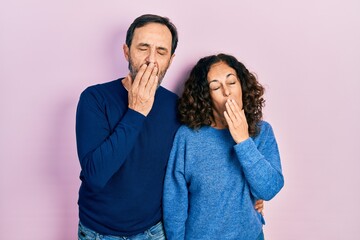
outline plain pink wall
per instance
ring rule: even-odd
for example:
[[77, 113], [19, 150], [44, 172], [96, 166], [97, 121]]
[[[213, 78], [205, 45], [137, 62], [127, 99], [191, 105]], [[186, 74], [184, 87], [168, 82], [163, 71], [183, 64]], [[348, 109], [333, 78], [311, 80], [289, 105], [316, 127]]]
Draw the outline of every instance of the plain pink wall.
[[280, 147], [285, 178], [285, 187], [276, 197], [265, 205], [265, 215], [267, 223], [264, 228], [267, 239], [280, 240], [354, 239], [360, 236], [360, 173], [359, 141], [360, 131], [360, 98], [358, 92], [360, 88], [360, 4], [359, 0], [278, 1], [220, 1], [198, 0], [172, 2], [159, 0], [147, 1], [78, 1], [19, 0], [15, 1], [2, 1], [0, 12], [0, 100], [1, 111], [0, 126], [0, 237], [4, 239], [76, 239], [77, 221], [77, 193], [79, 185], [79, 166], [76, 152], [74, 128], [77, 100], [82, 90], [89, 85], [110, 81], [127, 73], [127, 66], [122, 53], [125, 31], [133, 19], [142, 13], [154, 13], [170, 17], [177, 26], [180, 34], [179, 46], [173, 63], [164, 82], [164, 86], [178, 93], [189, 69], [201, 56], [219, 52], [231, 53], [236, 56], [258, 75], [259, 79], [267, 88], [266, 97], [265, 119], [273, 125]]

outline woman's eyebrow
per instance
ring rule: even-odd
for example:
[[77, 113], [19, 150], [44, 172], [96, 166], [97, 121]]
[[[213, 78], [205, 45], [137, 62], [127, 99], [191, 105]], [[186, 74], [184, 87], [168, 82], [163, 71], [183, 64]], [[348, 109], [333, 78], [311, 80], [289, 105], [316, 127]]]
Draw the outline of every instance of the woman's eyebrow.
[[209, 84], [215, 82], [220, 82], [216, 79], [209, 81]]
[[[230, 73], [226, 75], [226, 78], [229, 78], [231, 76], [237, 77], [236, 76], [234, 73]], [[211, 81], [210, 79], [209, 84], [213, 82], [219, 82], [219, 80], [215, 79], [212, 80]]]
[[231, 76], [237, 77], [234, 75], [236, 74], [230, 73], [226, 75], [226, 79], [227, 78]]

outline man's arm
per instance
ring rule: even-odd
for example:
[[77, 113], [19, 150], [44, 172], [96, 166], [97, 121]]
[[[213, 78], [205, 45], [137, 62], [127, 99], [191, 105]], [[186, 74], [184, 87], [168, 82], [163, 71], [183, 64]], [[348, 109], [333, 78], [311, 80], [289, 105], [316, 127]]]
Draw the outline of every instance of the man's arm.
[[82, 175], [87, 183], [95, 190], [101, 190], [109, 180], [119, 169], [125, 161], [129, 153], [135, 144], [137, 137], [141, 130], [145, 118], [152, 108], [158, 83], [158, 69], [153, 63], [148, 66], [145, 64], [141, 67], [133, 82], [129, 74], [124, 80], [123, 83], [128, 92], [128, 109], [124, 109], [125, 113], [114, 130], [109, 129], [109, 124], [103, 97], [95, 88], [91, 88], [84, 91], [81, 95], [77, 110], [76, 125], [76, 132], [78, 153], [82, 170]]
[[81, 94], [77, 109], [76, 120], [76, 135], [78, 154], [82, 171], [83, 181], [95, 191], [102, 189], [113, 175], [118, 171], [125, 161], [130, 151], [136, 143], [137, 136], [140, 132], [145, 118], [142, 114], [130, 109], [124, 109], [124, 114], [114, 129], [110, 129], [110, 125], [106, 113], [106, 107], [102, 95], [99, 94], [95, 88], [89, 88]]

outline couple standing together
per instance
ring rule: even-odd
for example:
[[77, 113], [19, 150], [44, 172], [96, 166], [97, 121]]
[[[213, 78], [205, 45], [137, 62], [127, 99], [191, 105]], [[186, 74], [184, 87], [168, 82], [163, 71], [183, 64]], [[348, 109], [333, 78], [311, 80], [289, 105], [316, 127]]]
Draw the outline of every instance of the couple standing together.
[[129, 74], [123, 78], [89, 87], [81, 94], [77, 109], [76, 124], [77, 149], [81, 167], [80, 178], [82, 182], [79, 192], [79, 218], [78, 239], [110, 240], [121, 239], [141, 240], [146, 239], [230, 239], [251, 240], [264, 239], [262, 227], [265, 222], [261, 213], [264, 200], [269, 200], [277, 194], [284, 184], [278, 147], [271, 125], [262, 120], [263, 97], [264, 89], [253, 74], [233, 56], [225, 54], [212, 55], [200, 59], [191, 71], [180, 98], [160, 85], [175, 55], [178, 39], [176, 27], [165, 17], [148, 14], [136, 18], [127, 31], [126, 42], [123, 47], [124, 55], [129, 64]]

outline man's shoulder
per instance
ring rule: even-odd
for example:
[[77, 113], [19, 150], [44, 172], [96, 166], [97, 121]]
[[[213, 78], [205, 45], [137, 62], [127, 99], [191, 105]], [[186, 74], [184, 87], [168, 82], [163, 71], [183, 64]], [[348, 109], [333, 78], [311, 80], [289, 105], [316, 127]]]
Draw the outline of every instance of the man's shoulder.
[[83, 91], [81, 95], [101, 95], [105, 92], [111, 92], [115, 90], [116, 92], [120, 88], [121, 82], [120, 80], [123, 78], [120, 78], [118, 79], [102, 83], [91, 85], [86, 88]]
[[101, 89], [110, 89], [115, 87], [119, 87], [120, 85], [122, 77], [118, 79], [102, 83], [100, 83], [88, 86], [84, 91], [95, 91]]
[[175, 99], [177, 100], [179, 97], [178, 95], [171, 91], [161, 86], [159, 86], [158, 91], [160, 94], [166, 97], [170, 98]]

